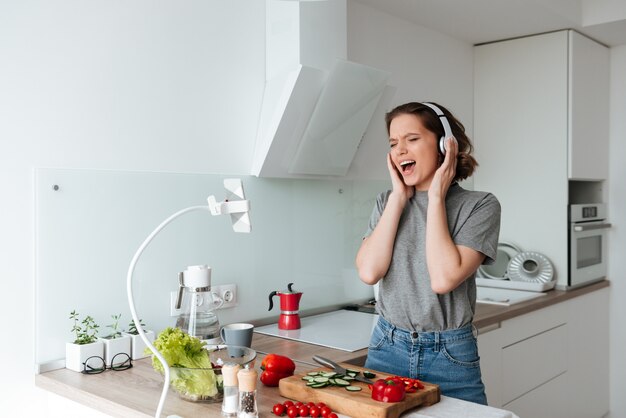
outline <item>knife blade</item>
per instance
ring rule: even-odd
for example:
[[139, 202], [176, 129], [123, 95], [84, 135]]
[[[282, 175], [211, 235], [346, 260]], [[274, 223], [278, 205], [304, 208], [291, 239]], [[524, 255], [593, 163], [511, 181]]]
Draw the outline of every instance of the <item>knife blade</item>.
[[[333, 361], [326, 358], [314, 355], [313, 360], [319, 364], [332, 369], [335, 372], [342, 375], [348, 375], [347, 369], [339, 365]], [[353, 376], [355, 380], [368, 384], [374, 384], [373, 381], [364, 377], [357, 375], [358, 376]]]

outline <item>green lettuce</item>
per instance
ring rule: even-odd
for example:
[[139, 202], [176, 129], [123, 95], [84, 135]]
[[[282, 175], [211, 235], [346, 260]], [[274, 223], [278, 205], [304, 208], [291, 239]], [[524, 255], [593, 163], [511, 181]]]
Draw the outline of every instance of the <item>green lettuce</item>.
[[[214, 397], [218, 392], [218, 383], [221, 383], [221, 375], [217, 377], [213, 370], [208, 352], [205, 348], [206, 344], [197, 338], [184, 333], [181, 329], [168, 327], [159, 334], [153, 344], [163, 356], [170, 367], [170, 383], [178, 392], [188, 397], [199, 399], [206, 397]], [[161, 373], [165, 372], [159, 360], [153, 355], [152, 362], [153, 368]]]

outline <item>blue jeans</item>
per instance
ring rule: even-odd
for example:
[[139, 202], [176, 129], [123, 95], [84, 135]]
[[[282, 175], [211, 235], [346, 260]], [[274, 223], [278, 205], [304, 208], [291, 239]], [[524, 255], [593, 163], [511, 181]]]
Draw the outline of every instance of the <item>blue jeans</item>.
[[471, 324], [457, 329], [428, 332], [413, 332], [397, 328], [380, 316], [372, 334], [365, 367], [394, 375], [406, 376], [439, 385], [443, 395], [481, 404], [488, 405], [482, 380], [476, 338], [473, 334]]

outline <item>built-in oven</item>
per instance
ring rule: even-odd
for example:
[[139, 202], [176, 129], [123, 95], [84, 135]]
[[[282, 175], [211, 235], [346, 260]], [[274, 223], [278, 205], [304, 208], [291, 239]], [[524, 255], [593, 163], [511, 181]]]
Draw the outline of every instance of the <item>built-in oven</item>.
[[574, 288], [604, 279], [607, 274], [607, 234], [611, 224], [606, 221], [606, 205], [601, 203], [570, 205], [569, 222], [569, 274], [567, 288]]

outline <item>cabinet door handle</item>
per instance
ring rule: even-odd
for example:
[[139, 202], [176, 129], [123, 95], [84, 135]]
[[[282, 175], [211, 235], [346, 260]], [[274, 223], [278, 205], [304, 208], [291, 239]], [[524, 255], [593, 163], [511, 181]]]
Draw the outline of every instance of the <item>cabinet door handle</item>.
[[613, 225], [610, 223], [601, 223], [603, 224], [591, 225], [578, 225], [573, 227], [574, 231], [579, 232], [592, 230], [605, 229], [609, 228]]

